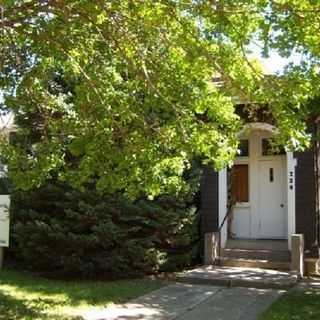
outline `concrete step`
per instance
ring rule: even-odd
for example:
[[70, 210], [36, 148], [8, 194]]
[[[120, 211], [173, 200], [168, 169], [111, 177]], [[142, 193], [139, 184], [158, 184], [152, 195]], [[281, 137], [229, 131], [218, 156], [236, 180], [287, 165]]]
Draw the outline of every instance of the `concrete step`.
[[230, 258], [226, 258], [222, 257], [220, 261], [221, 266], [232, 267], [253, 268], [258, 268], [276, 270], [290, 270], [290, 262], [273, 261], [269, 260], [256, 259], [252, 259]]
[[233, 249], [240, 249], [263, 250], [288, 251], [288, 241], [286, 240], [264, 240], [246, 239], [248, 240], [240, 239], [228, 239], [226, 244], [226, 248]]
[[293, 287], [298, 281], [298, 276], [294, 273], [276, 270], [256, 268], [225, 267], [211, 266], [204, 266], [182, 273], [177, 277], [177, 281], [185, 283], [196, 284], [201, 284], [218, 286], [237, 287], [247, 287], [265, 289], [269, 288], [272, 289], [287, 289]]
[[224, 248], [226, 249], [221, 249], [221, 253], [222, 257], [226, 258], [237, 259], [261, 260], [275, 261], [280, 262], [290, 262], [291, 258], [291, 254], [290, 251], [286, 250], [287, 251], [281, 250], [256, 250], [248, 249]]

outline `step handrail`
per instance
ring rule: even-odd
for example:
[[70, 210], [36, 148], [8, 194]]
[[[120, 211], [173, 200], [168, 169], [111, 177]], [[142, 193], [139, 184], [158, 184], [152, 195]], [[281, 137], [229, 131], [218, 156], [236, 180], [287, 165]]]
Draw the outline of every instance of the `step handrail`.
[[232, 169], [228, 171], [227, 188], [227, 211], [218, 229], [218, 265], [221, 265], [221, 231], [229, 217], [233, 212], [234, 207], [237, 202], [235, 197], [234, 197], [232, 193], [233, 179], [233, 175], [234, 173]]
[[218, 265], [221, 265], [221, 232], [223, 227], [228, 218], [231, 214], [233, 210], [233, 205], [230, 205], [220, 225], [218, 229]]

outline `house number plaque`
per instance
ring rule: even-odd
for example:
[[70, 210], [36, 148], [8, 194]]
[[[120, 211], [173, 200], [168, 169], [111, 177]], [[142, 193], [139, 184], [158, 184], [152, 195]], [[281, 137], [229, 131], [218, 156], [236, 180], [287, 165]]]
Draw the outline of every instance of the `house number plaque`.
[[289, 174], [289, 189], [292, 190], [293, 190], [293, 171], [290, 171]]

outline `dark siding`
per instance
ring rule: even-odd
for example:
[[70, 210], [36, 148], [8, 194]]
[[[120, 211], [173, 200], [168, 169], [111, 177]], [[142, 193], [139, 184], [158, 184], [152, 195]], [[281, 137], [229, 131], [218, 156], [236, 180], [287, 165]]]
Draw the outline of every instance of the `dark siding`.
[[303, 233], [305, 238], [305, 244], [306, 248], [310, 253], [317, 247], [316, 216], [316, 187], [314, 159], [313, 149], [308, 151], [294, 153], [297, 160], [296, 175], [296, 233]]
[[201, 185], [201, 234], [203, 235], [208, 232], [218, 231], [218, 214], [219, 210], [218, 201], [218, 173], [213, 170], [212, 168], [208, 167], [204, 167]]
[[316, 182], [315, 186], [316, 190], [316, 224], [317, 222], [316, 228], [318, 248], [318, 252], [320, 251], [319, 246], [320, 248], [320, 119], [316, 122], [315, 127], [315, 135], [314, 133], [315, 139], [314, 147], [315, 161], [315, 176]]

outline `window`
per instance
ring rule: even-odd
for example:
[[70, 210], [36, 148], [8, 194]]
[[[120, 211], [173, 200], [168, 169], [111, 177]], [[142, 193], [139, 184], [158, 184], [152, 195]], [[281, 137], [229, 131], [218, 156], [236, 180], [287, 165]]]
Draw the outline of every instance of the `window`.
[[263, 156], [278, 155], [283, 155], [286, 153], [284, 148], [282, 147], [272, 145], [272, 144], [270, 141], [270, 139], [262, 139], [262, 154]]
[[269, 168], [269, 181], [272, 182], [274, 181], [274, 172], [273, 168]]
[[0, 195], [7, 195], [11, 194], [12, 190], [12, 188], [9, 178], [5, 177], [0, 177]]
[[239, 152], [239, 156], [242, 157], [248, 157], [249, 155], [249, 140], [240, 140], [239, 146], [238, 148]]
[[7, 195], [11, 193], [11, 185], [10, 181], [8, 177], [7, 170], [7, 166], [4, 165], [0, 163], [0, 195]]
[[238, 202], [249, 202], [249, 172], [248, 168], [249, 168], [247, 164], [243, 164], [239, 165], [234, 165], [231, 172], [231, 190], [233, 199], [235, 199], [237, 203]]

